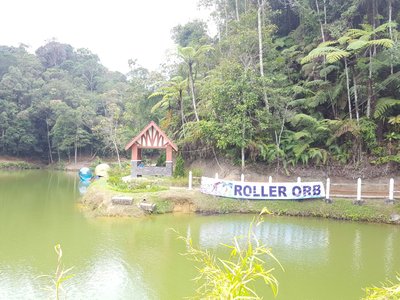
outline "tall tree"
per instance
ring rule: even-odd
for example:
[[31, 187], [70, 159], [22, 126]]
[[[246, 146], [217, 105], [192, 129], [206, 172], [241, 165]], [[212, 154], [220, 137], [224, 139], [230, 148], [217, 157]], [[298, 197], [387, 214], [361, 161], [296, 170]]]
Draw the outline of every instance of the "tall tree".
[[190, 91], [192, 99], [193, 110], [197, 123], [199, 119], [197, 108], [197, 104], [195, 86], [195, 74], [194, 76], [195, 71], [195, 67], [198, 66], [199, 62], [204, 56], [205, 54], [213, 49], [210, 45], [203, 45], [197, 48], [189, 47], [178, 47], [178, 55], [184, 62], [188, 68], [189, 80]]

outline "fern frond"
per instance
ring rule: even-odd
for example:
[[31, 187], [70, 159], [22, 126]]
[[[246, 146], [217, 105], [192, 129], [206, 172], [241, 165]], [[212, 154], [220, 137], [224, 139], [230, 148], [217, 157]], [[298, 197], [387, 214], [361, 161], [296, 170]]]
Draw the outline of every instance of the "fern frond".
[[325, 41], [327, 42], [323, 42], [318, 45], [319, 48], [321, 48], [329, 46], [335, 45], [339, 42], [335, 41]]
[[400, 107], [400, 100], [391, 98], [381, 98], [377, 101], [374, 113], [374, 118], [378, 119], [382, 119], [386, 117], [388, 117], [388, 113], [394, 108], [396, 107]]
[[151, 113], [153, 113], [157, 110], [161, 108], [166, 107], [168, 103], [164, 97], [163, 99], [156, 103], [151, 109]]
[[328, 46], [323, 46], [325, 47], [318, 47], [314, 49], [305, 57], [301, 60], [301, 64], [304, 64], [309, 62], [317, 58], [323, 57], [326, 56], [327, 60], [328, 63], [332, 63], [337, 61], [344, 57], [349, 56], [349, 53], [344, 50], [340, 49], [340, 48]]
[[320, 72], [320, 76], [323, 77], [327, 76], [331, 73], [335, 71], [338, 71], [340, 68], [336, 65], [327, 65], [327, 66], [321, 69]]
[[295, 140], [299, 140], [303, 138], [307, 138], [311, 137], [311, 134], [308, 132], [303, 130], [303, 131], [296, 132], [293, 136]]
[[359, 40], [355, 40], [357, 41], [353, 41], [348, 45], [347, 50], [358, 50], [368, 46], [368, 42], [367, 41]]
[[305, 106], [308, 100], [308, 98], [303, 98], [299, 99], [296, 99], [289, 102], [289, 106], [292, 107]]
[[305, 153], [305, 150], [309, 148], [309, 144], [307, 143], [303, 143], [305, 144], [297, 144], [293, 147], [293, 151], [297, 159], [298, 158], [299, 158], [304, 151]]
[[153, 98], [159, 96], [164, 96], [165, 94], [165, 92], [161, 91], [157, 91], [148, 96], [148, 99]]
[[341, 45], [343, 45], [347, 43], [351, 40], [351, 37], [350, 37], [346, 35], [338, 39], [338, 43]]
[[326, 55], [326, 59], [328, 63], [333, 63], [338, 61], [345, 57], [347, 57], [351, 54], [350, 53], [344, 50], [337, 50], [337, 51], [329, 53]]
[[309, 81], [304, 84], [305, 87], [309, 88], [316, 87], [320, 87], [327, 84], [326, 81], [322, 80], [311, 80], [313, 81]]
[[356, 137], [357, 137], [360, 135], [361, 131], [360, 132], [360, 127], [356, 122], [355, 120], [347, 120], [343, 121], [340, 121], [340, 126], [334, 133], [334, 137], [339, 137], [347, 133], [349, 133]]
[[[371, 34], [370, 30], [354, 29], [350, 29], [347, 31], [347, 35], [350, 36], [354, 38], [358, 38], [362, 36], [370, 35]], [[363, 25], [367, 25], [365, 24], [360, 25], [363, 27]]]
[[400, 115], [398, 115], [396, 116], [390, 117], [388, 121], [388, 123], [393, 124], [391, 125], [400, 124]]
[[374, 33], [383, 32], [385, 32], [388, 28], [392, 27], [390, 28], [395, 28], [397, 27], [397, 23], [395, 22], [389, 22], [385, 23], [377, 27], [374, 31]]
[[312, 126], [317, 124], [319, 122], [315, 118], [306, 114], [296, 114], [290, 121], [290, 122], [293, 126], [297, 126], [301, 124], [306, 125], [310, 125]]
[[376, 40], [372, 40], [368, 42], [368, 46], [373, 46], [371, 45], [380, 46], [386, 48], [392, 48], [394, 46], [394, 42], [390, 39], [380, 39]]

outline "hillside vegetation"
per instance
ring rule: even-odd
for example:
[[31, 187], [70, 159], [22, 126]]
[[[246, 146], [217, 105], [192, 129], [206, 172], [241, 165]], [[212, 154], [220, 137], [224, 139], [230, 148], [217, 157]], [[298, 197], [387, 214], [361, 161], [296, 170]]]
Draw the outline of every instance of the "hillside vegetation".
[[284, 169], [290, 166], [338, 164], [359, 166], [363, 163], [398, 165], [400, 161], [399, 149], [400, 131], [400, 48], [398, 27], [400, 4], [399, 0], [268, 0], [201, 0], [199, 5], [210, 8], [218, 31], [216, 36], [208, 36], [206, 24], [198, 20], [172, 28], [171, 34], [177, 45], [176, 51], [158, 72], [149, 71], [137, 64], [135, 60], [128, 61], [131, 71], [127, 74], [109, 71], [100, 62], [98, 56], [87, 49], [75, 49], [71, 46], [54, 40], [37, 49], [35, 54], [30, 54], [24, 45], [17, 47], [0, 46], [0, 154], [18, 156], [37, 156], [51, 163], [63, 158], [76, 159], [81, 154], [96, 156], [114, 155], [119, 159], [125, 143], [151, 120], [156, 121], [177, 142], [184, 158], [195, 158], [224, 156], [245, 166], [248, 161], [266, 162]]

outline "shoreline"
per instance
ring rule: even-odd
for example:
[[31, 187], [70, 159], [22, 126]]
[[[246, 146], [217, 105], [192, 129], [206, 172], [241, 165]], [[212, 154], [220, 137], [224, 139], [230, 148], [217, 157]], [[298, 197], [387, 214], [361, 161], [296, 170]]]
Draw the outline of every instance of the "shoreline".
[[[329, 204], [322, 199], [297, 201], [298, 200], [241, 200], [217, 197], [204, 194], [197, 190], [189, 190], [185, 188], [171, 187], [166, 190], [154, 192], [126, 193], [116, 191], [110, 188], [105, 179], [101, 179], [91, 184], [86, 193], [81, 197], [80, 201], [83, 211], [90, 217], [130, 217], [139, 218], [147, 215], [137, 206], [144, 198], [148, 202], [156, 204], [155, 215], [175, 212], [207, 215], [222, 214], [257, 214], [265, 207], [275, 216], [289, 216], [323, 218], [348, 221], [393, 224], [400, 224], [399, 220], [393, 221], [393, 216], [400, 215], [400, 203], [385, 204], [383, 200], [368, 200], [362, 205], [354, 205], [351, 199], [334, 199], [333, 203]], [[111, 203], [111, 197], [118, 196], [133, 196], [133, 205], [116, 205]]]

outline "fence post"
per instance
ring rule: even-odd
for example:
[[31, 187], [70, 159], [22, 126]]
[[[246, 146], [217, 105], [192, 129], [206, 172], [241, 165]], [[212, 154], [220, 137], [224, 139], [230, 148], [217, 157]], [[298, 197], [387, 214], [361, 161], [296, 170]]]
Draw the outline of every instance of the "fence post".
[[332, 203], [332, 199], [330, 199], [330, 178], [327, 178], [326, 183], [326, 191], [325, 202], [328, 203]]
[[268, 182], [271, 184], [272, 182], [272, 176], [269, 176]]
[[192, 190], [192, 182], [193, 178], [192, 175], [192, 171], [189, 171], [189, 178], [188, 189], [191, 190]]
[[361, 198], [361, 184], [362, 186], [361, 178], [358, 178], [357, 183], [357, 198], [355, 202], [354, 200], [354, 204], [360, 205], [363, 204], [364, 201]]
[[244, 174], [242, 172], [241, 177], [241, 182], [244, 182]]
[[385, 202], [388, 204], [394, 204], [394, 179], [392, 178], [390, 178], [389, 183], [389, 197]]
[[215, 173], [215, 179], [219, 179], [219, 177], [218, 173]]
[[300, 183], [301, 181], [301, 177], [297, 177], [297, 182]]

